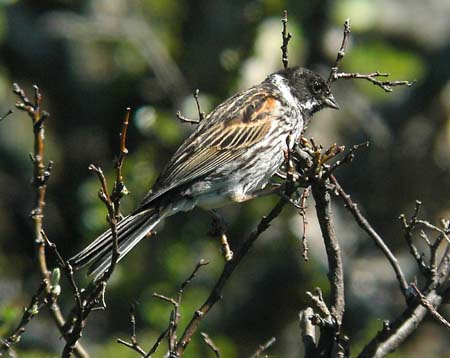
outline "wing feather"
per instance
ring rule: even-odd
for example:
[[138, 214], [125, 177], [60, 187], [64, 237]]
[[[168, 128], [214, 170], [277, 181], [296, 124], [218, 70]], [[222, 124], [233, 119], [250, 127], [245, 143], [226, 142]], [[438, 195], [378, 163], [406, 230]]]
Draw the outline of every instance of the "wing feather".
[[265, 92], [261, 96], [261, 87], [254, 87], [246, 92], [236, 95], [218, 107], [200, 124], [195, 132], [188, 138], [174, 155], [158, 179], [153, 189], [146, 197], [141, 204], [141, 210], [147, 204], [167, 191], [210, 173], [219, 167], [231, 162], [244, 153], [250, 147], [262, 140], [269, 131], [274, 119], [277, 115], [281, 105], [280, 101]]

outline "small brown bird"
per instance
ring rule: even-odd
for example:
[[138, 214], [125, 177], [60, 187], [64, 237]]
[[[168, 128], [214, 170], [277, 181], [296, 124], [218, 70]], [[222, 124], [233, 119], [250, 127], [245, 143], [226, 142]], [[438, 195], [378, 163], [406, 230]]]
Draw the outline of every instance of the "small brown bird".
[[[269, 75], [263, 82], [233, 96], [215, 108], [199, 125], [174, 154], [152, 188], [137, 208], [129, 215], [119, 222], [117, 226], [120, 260], [163, 219], [180, 211], [190, 211], [196, 206], [209, 209], [217, 208], [231, 202], [242, 202], [256, 197], [285, 160], [284, 154], [287, 149], [287, 138], [290, 134], [296, 142], [299, 138], [305, 124], [314, 113], [325, 107], [339, 108], [326, 82], [318, 74], [303, 68], [296, 67], [285, 69]], [[110, 265], [113, 245], [111, 230], [107, 230], [82, 251], [70, 259], [71, 265], [77, 269], [92, 263], [89, 272], [99, 278]]]

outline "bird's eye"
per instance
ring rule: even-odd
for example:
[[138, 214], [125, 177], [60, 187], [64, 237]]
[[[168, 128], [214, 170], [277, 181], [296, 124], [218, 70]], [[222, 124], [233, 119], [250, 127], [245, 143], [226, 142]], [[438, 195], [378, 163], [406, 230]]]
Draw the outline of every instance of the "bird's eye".
[[313, 92], [316, 94], [320, 93], [322, 91], [322, 87], [320, 83], [318, 81], [314, 81], [312, 88]]

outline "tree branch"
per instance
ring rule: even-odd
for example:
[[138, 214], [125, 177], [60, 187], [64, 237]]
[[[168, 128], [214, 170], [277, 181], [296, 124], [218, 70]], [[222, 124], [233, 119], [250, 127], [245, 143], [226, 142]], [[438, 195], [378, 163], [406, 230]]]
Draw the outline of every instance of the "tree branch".
[[186, 327], [176, 347], [176, 353], [181, 356], [189, 344], [194, 334], [197, 330], [204, 316], [210, 311], [217, 301], [221, 299], [223, 288], [236, 268], [248, 252], [253, 244], [265, 230], [269, 227], [271, 222], [280, 214], [284, 206], [288, 203], [287, 199], [283, 197], [279, 201], [266, 217], [263, 217], [258, 225], [256, 230], [251, 233], [244, 241], [240, 248], [235, 252], [233, 258], [226, 263], [222, 272], [209, 296], [204, 303], [195, 313]]
[[352, 73], [339, 72], [339, 66], [341, 62], [345, 55], [346, 48], [351, 31], [350, 19], [346, 19], [344, 25], [344, 33], [342, 42], [335, 61], [334, 65], [331, 69], [328, 80], [327, 81], [328, 87], [331, 87], [334, 82], [339, 79], [360, 79], [368, 81], [387, 92], [392, 92], [394, 86], [405, 86], [410, 87], [414, 85], [415, 81], [412, 82], [408, 81], [381, 81], [376, 78], [379, 77], [388, 77], [391, 75], [388, 73], [384, 73], [377, 71], [368, 74]]
[[[13, 83], [13, 93], [19, 97], [16, 107], [20, 110], [28, 114], [32, 121], [34, 136], [34, 151], [30, 156], [33, 163], [33, 172], [32, 183], [35, 193], [35, 199], [31, 213], [31, 217], [33, 224], [33, 233], [39, 267], [43, 281], [47, 283], [45, 289], [47, 294], [51, 294], [50, 273], [47, 266], [46, 249], [46, 244], [42, 235], [47, 182], [51, 174], [53, 162], [49, 161], [46, 167], [44, 159], [45, 149], [45, 128], [46, 120], [50, 117], [49, 113], [43, 110], [41, 106], [43, 97], [37, 85], [33, 86], [34, 92], [34, 100], [32, 101], [26, 96], [25, 92], [18, 84]], [[49, 305], [51, 316], [62, 336], [67, 339], [65, 328], [66, 322], [61, 311], [61, 309], [55, 297]], [[89, 356], [85, 349], [79, 344], [74, 345], [74, 352], [77, 357], [84, 358]]]
[[285, 69], [288, 68], [288, 46], [289, 42], [292, 37], [292, 34], [288, 32], [287, 31], [288, 14], [287, 10], [283, 10], [282, 25], [282, 44], [281, 48], [282, 52], [282, 62]]
[[397, 259], [383, 240], [373, 228], [363, 215], [361, 213], [357, 206], [352, 200], [350, 196], [344, 190], [340, 185], [335, 177], [332, 174], [330, 178], [338, 195], [343, 201], [346, 207], [353, 216], [360, 228], [364, 230], [375, 243], [379, 249], [383, 252], [391, 265], [396, 275], [402, 294], [407, 302], [409, 298], [407, 294], [409, 285], [407, 283], [406, 279]]
[[328, 279], [330, 283], [331, 293], [330, 312], [334, 322], [332, 325], [322, 327], [321, 334], [318, 344], [318, 351], [320, 356], [325, 357], [331, 356], [332, 352], [337, 352], [341, 350], [339, 342], [340, 329], [345, 309], [344, 280], [343, 265], [338, 241], [335, 233], [331, 207], [331, 198], [325, 182], [318, 182], [312, 184], [312, 193], [316, 203], [316, 211], [326, 250], [329, 268]]

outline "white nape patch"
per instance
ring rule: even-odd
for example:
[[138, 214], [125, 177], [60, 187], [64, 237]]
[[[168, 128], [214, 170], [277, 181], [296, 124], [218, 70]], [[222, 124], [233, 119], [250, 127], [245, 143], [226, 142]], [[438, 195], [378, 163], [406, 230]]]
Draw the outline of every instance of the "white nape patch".
[[274, 86], [277, 86], [280, 91], [282, 95], [286, 100], [287, 101], [291, 103], [297, 103], [298, 105], [298, 99], [293, 95], [289, 86], [283, 77], [277, 74], [272, 77]]
[[302, 111], [311, 112], [317, 105], [318, 104], [316, 99], [312, 98], [310, 99], [304, 103], [301, 103], [300, 106], [302, 109]]

